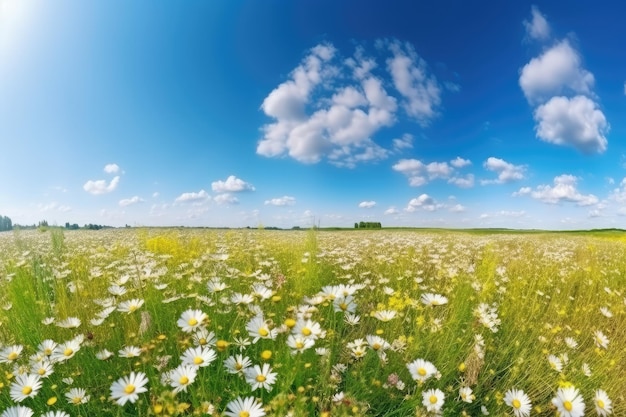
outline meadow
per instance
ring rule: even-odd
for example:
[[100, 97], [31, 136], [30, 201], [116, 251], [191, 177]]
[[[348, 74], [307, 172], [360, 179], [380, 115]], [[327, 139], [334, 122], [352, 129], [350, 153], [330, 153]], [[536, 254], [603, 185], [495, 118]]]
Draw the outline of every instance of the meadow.
[[46, 231], [0, 232], [0, 416], [232, 416], [236, 417], [281, 416], [539, 416], [626, 415], [626, 237], [620, 234], [504, 233], [474, 233], [447, 231], [304, 231], [163, 229], [66, 231], [52, 228]]

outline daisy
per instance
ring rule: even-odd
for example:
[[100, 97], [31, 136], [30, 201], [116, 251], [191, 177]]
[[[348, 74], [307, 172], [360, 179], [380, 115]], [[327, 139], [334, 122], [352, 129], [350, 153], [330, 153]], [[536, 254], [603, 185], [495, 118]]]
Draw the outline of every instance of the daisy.
[[139, 399], [138, 394], [145, 392], [149, 389], [145, 387], [148, 382], [145, 374], [141, 372], [136, 373], [132, 371], [129, 376], [122, 377], [112, 384], [110, 388], [111, 393], [111, 397], [115, 400], [118, 405], [122, 406], [128, 402], [134, 403]]
[[609, 340], [603, 332], [599, 330], [598, 330], [594, 332], [594, 341], [597, 347], [607, 349], [609, 342]]
[[142, 352], [140, 347], [132, 346], [126, 346], [117, 352], [119, 357], [127, 358], [131, 358], [140, 356]]
[[206, 345], [210, 346], [214, 346], [217, 340], [216, 336], [213, 331], [209, 331], [205, 328], [200, 328], [193, 334], [193, 339], [196, 344], [200, 346], [204, 346]]
[[548, 360], [550, 367], [554, 370], [558, 372], [562, 372], [563, 364], [561, 360], [561, 359], [554, 355], [548, 355]]
[[20, 402], [28, 398], [35, 397], [42, 385], [41, 377], [36, 374], [20, 374], [15, 377], [15, 381], [11, 384], [10, 393], [11, 398], [16, 402]]
[[74, 356], [78, 350], [80, 350], [81, 346], [79, 342], [75, 340], [71, 340], [58, 345], [51, 356], [51, 359], [53, 363], [66, 361]]
[[578, 343], [577, 342], [574, 338], [570, 337], [566, 337], [564, 340], [566, 345], [571, 349], [575, 349], [578, 347]]
[[601, 389], [597, 389], [595, 393], [594, 400], [595, 408], [598, 416], [605, 417], [612, 413], [612, 402], [605, 391]]
[[246, 325], [246, 329], [248, 332], [250, 337], [253, 337], [253, 343], [256, 343], [260, 338], [267, 339], [274, 339], [277, 333], [275, 329], [270, 329], [269, 326], [262, 316], [257, 315], [250, 320]]
[[202, 327], [205, 320], [208, 320], [208, 315], [200, 310], [189, 309], [181, 314], [181, 316], [177, 322], [178, 327], [180, 327], [182, 331], [189, 333], [193, 332]]
[[209, 291], [215, 293], [220, 292], [228, 288], [228, 286], [218, 278], [213, 278], [207, 283], [207, 287]]
[[64, 395], [67, 399], [68, 403], [76, 405], [84, 404], [88, 402], [90, 398], [90, 395], [87, 395], [85, 390], [81, 388], [73, 388]]
[[49, 411], [45, 413], [40, 417], [70, 417], [70, 415], [65, 412], [61, 411]]
[[45, 356], [50, 357], [54, 351], [57, 345], [57, 343], [50, 339], [46, 339], [39, 344], [37, 348], [37, 351], [41, 354]]
[[11, 363], [18, 359], [24, 347], [20, 345], [14, 345], [3, 349], [0, 352], [0, 363]]
[[614, 316], [608, 307], [601, 307], [600, 310], [601, 314], [608, 318], [612, 318]]
[[313, 339], [309, 339], [298, 335], [289, 335], [286, 342], [289, 347], [293, 349], [294, 353], [302, 352], [312, 347], [315, 343]]
[[105, 349], [96, 353], [95, 355], [98, 360], [106, 360], [110, 358], [110, 357], [114, 354], [106, 349]]
[[357, 325], [360, 321], [361, 317], [358, 315], [350, 313], [346, 313], [344, 316], [344, 320], [348, 325], [353, 326]]
[[125, 301], [120, 303], [117, 308], [118, 311], [130, 314], [138, 309], [144, 304], [144, 300], [142, 299], [130, 299], [132, 300]]
[[475, 397], [471, 388], [469, 387], [461, 387], [459, 390], [459, 395], [462, 401], [468, 403], [472, 403], [475, 398]]
[[275, 383], [277, 374], [272, 372], [271, 373], [272, 369], [269, 364], [266, 363], [261, 366], [256, 365], [252, 368], [247, 368], [244, 373], [247, 383], [250, 384], [252, 391], [253, 391], [259, 388], [263, 388], [268, 391], [272, 391], [272, 385]]
[[514, 413], [516, 417], [526, 417], [530, 415], [532, 405], [530, 400], [528, 396], [521, 390], [511, 389], [506, 392], [504, 400], [506, 404], [512, 408]]
[[376, 311], [373, 315], [373, 317], [383, 322], [387, 322], [391, 320], [396, 317], [397, 312], [393, 310], [383, 310], [379, 311]]
[[8, 408], [4, 410], [0, 416], [1, 417], [32, 417], [34, 413], [30, 408], [22, 406], [14, 406]]
[[169, 373], [169, 377], [171, 381], [170, 384], [174, 389], [174, 393], [177, 393], [181, 391], [186, 391], [188, 386], [193, 383], [197, 375], [197, 368], [192, 366], [186, 365], [180, 365]]
[[111, 295], [116, 296], [120, 296], [126, 294], [127, 290], [125, 287], [118, 285], [111, 285], [108, 289], [108, 291]]
[[250, 417], [260, 417], [265, 416], [265, 412], [262, 404], [257, 401], [254, 397], [250, 397], [244, 398], [239, 397], [234, 400], [228, 403], [226, 407], [225, 415], [229, 417], [241, 417], [245, 416]]
[[242, 373], [251, 365], [251, 360], [247, 357], [240, 354], [236, 354], [238, 355], [231, 356], [225, 360], [224, 365], [229, 373], [233, 374]]
[[47, 360], [43, 360], [37, 362], [33, 364], [31, 368], [31, 372], [38, 375], [42, 378], [46, 378], [51, 375], [54, 371], [52, 364]]
[[579, 394], [578, 388], [573, 387], [569, 387], [565, 388], [559, 388], [556, 397], [552, 399], [552, 404], [555, 406], [562, 417], [581, 417], [584, 415], [585, 405], [583, 399]]
[[418, 382], [422, 383], [434, 375], [438, 372], [436, 367], [430, 362], [422, 359], [418, 359], [413, 362], [406, 365], [413, 379]]
[[391, 346], [388, 342], [379, 336], [375, 335], [367, 335], [366, 338], [368, 344], [373, 350], [378, 351], [383, 351], [390, 348]]
[[334, 312], [355, 313], [357, 305], [354, 301], [354, 298], [350, 295], [343, 297], [338, 297], [333, 300]]
[[60, 322], [57, 322], [56, 325], [57, 327], [66, 328], [76, 328], [80, 326], [82, 321], [78, 318], [74, 317], [69, 317], [64, 320]]
[[428, 412], [439, 413], [444, 403], [445, 395], [441, 390], [437, 389], [431, 389], [422, 393], [423, 399], [422, 404], [426, 407]]
[[317, 340], [322, 334], [322, 330], [319, 323], [309, 320], [298, 320], [292, 331], [293, 336], [300, 336], [309, 339]]
[[424, 293], [420, 298], [420, 300], [423, 304], [431, 306], [438, 306], [443, 305], [448, 303], [448, 298], [442, 295], [430, 293]]
[[183, 354], [180, 359], [184, 365], [189, 365], [197, 367], [205, 367], [215, 360], [217, 356], [215, 351], [213, 349], [206, 347], [193, 347], [187, 349]]
[[247, 305], [251, 304], [254, 300], [254, 299], [253, 295], [249, 294], [233, 293], [231, 296], [230, 301], [234, 304], [243, 305]]
[[273, 294], [273, 291], [265, 286], [261, 284], [257, 284], [253, 285], [252, 290], [253, 295], [258, 297], [262, 300], [265, 300], [271, 298]]

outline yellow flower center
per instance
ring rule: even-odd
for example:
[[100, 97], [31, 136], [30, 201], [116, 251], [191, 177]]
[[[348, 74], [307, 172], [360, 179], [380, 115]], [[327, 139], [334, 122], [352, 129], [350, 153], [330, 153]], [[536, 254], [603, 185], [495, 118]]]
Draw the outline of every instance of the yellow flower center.
[[262, 383], [266, 381], [266, 377], [263, 375], [257, 375], [256, 377], [256, 381]]
[[260, 329], [259, 329], [258, 333], [261, 337], [265, 337], [269, 335], [269, 333], [267, 329], [266, 328], [262, 328]]
[[240, 370], [244, 367], [243, 366], [241, 363], [236, 363], [234, 368], [236, 368], [234, 369], [238, 371]]
[[45, 348], [44, 351], [44, 355], [49, 356], [52, 354], [52, 349], [48, 348]]
[[136, 305], [132, 305], [130, 306], [129, 307], [129, 312], [133, 312], [137, 310], [138, 307]]
[[81, 403], [82, 398], [77, 396], [72, 398], [72, 402], [73, 404], [77, 404]]
[[193, 364], [199, 365], [203, 363], [204, 361], [202, 357], [198, 356], [196, 356], [193, 361], [195, 363]]
[[381, 344], [377, 343], [374, 343], [372, 346], [373, 349], [375, 350], [379, 350], [381, 348]]
[[240, 411], [239, 413], [239, 417], [250, 417], [250, 413], [247, 411]]
[[70, 356], [75, 352], [70, 348], [66, 348], [63, 353], [65, 357], [66, 356]]
[[134, 390], [136, 389], [134, 385], [133, 384], [129, 384], [125, 387], [124, 392], [127, 394], [131, 394], [136, 391]]
[[198, 324], [198, 320], [195, 318], [190, 318], [188, 321], [188, 325], [190, 326], [194, 326]]
[[295, 345], [295, 346], [297, 349], [301, 349], [304, 348], [304, 343], [301, 341], [297, 341]]
[[43, 368], [39, 368], [38, 373], [40, 375], [44, 375], [45, 373], [45, 369]]
[[18, 353], [13, 351], [7, 357], [7, 359], [12, 361], [18, 358]]
[[429, 402], [432, 404], [436, 404], [438, 400], [438, 399], [436, 395], [431, 395], [429, 399]]
[[601, 399], [598, 399], [596, 402], [597, 406], [602, 409], [604, 409], [605, 404], [604, 403]]
[[312, 334], [312, 332], [308, 327], [304, 327], [301, 332], [304, 336], [308, 336]]
[[27, 395], [31, 394], [32, 390], [32, 387], [28, 386], [24, 386], [22, 389], [22, 393], [25, 395]]
[[348, 306], [345, 302], [340, 304], [339, 305], [340, 309], [344, 311], [347, 310]]
[[183, 376], [179, 379], [179, 383], [182, 385], [185, 385], [189, 383], [189, 378], [187, 376]]
[[417, 372], [419, 374], [417, 375], [423, 376], [427, 375], [427, 372], [425, 368], [419, 368]]
[[567, 411], [571, 411], [573, 407], [572, 403], [569, 401], [564, 401], [563, 405], [564, 407]]
[[512, 405], [515, 409], [519, 409], [521, 407], [521, 403], [519, 399], [515, 399], [512, 401]]
[[207, 340], [204, 338], [200, 338], [198, 342], [200, 345], [204, 345], [207, 344]]

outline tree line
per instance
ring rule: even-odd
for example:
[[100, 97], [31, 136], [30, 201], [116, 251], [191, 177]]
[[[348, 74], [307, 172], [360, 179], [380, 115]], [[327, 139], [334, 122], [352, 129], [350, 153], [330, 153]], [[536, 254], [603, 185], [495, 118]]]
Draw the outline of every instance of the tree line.
[[12, 220], [7, 216], [0, 216], [0, 231], [8, 231], [13, 229], [13, 227]]
[[362, 222], [356, 223], [354, 224], [355, 229], [378, 229], [382, 228], [382, 226], [380, 222], [366, 222], [360, 221]]

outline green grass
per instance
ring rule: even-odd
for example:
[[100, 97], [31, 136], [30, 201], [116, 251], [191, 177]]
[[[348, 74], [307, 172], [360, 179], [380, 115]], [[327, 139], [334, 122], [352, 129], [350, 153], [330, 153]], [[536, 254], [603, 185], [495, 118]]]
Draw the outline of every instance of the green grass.
[[[223, 415], [229, 403], [239, 397], [256, 397], [268, 416], [404, 416], [427, 415], [421, 394], [433, 388], [445, 393], [443, 416], [482, 415], [483, 408], [493, 415], [514, 415], [503, 399], [509, 389], [522, 389], [532, 401], [532, 416], [555, 416], [552, 401], [560, 387], [575, 386], [586, 403], [586, 415], [595, 415], [594, 396], [598, 388], [607, 391], [615, 415], [626, 415], [623, 383], [626, 379], [626, 238], [621, 230], [566, 232], [487, 230], [379, 230], [313, 231], [154, 229], [63, 232], [56, 230], [0, 233], [0, 411], [18, 405], [32, 409], [37, 416], [49, 411], [64, 411], [71, 415], [143, 416], [159, 415]], [[217, 357], [209, 366], [198, 369], [195, 381], [184, 391], [175, 393], [163, 376], [180, 365], [182, 353], [200, 343], [176, 324], [186, 310], [199, 309], [209, 318], [200, 325], [216, 337], [206, 345]], [[20, 402], [10, 394], [20, 373], [28, 373], [41, 342], [50, 339], [59, 344], [75, 339], [81, 347], [70, 359], [53, 364], [54, 372], [43, 380], [38, 393]], [[253, 365], [269, 364], [277, 379], [271, 390], [253, 389], [242, 375], [229, 373], [223, 361], [237, 353], [248, 357]], [[119, 406], [110, 396], [111, 384], [132, 371], [146, 374], [148, 392], [138, 394], [138, 401]], [[293, 332], [288, 319], [313, 321], [322, 331], [312, 347], [296, 354], [286, 343]], [[414, 381], [407, 366], [418, 358], [434, 364], [438, 372], [424, 382]], [[259, 313], [276, 337], [254, 341], [245, 326]], [[340, 285], [351, 295], [359, 321], [349, 319], [339, 306], [345, 300]], [[91, 399], [77, 406], [65, 398], [71, 388], [84, 388]], [[120, 303], [134, 299], [143, 300], [143, 305], [132, 313], [116, 311]], [[442, 305], [425, 305], [420, 298], [429, 293], [447, 297]], [[132, 345], [141, 349], [139, 357], [122, 358], [117, 351]], [[494, 313], [491, 329], [478, 315], [480, 305]], [[377, 335], [390, 345], [376, 350], [365, 339]], [[71, 317], [81, 320], [79, 327], [65, 328], [56, 325]], [[459, 389], [472, 388], [473, 402], [460, 401]], [[383, 322], [374, 316], [383, 309], [395, 312], [395, 317]], [[598, 345], [594, 334], [599, 330], [610, 340], [607, 348]], [[560, 357], [562, 370], [551, 369], [547, 356]], [[98, 360], [95, 354], [106, 349], [114, 354], [108, 360]], [[233, 304], [235, 294], [249, 297], [249, 303]], [[13, 345], [23, 348], [17, 358], [8, 356]], [[112, 284], [125, 289], [122, 295], [112, 295]], [[210, 289], [208, 283], [224, 283], [218, 292]], [[586, 376], [583, 365], [592, 371]]]

